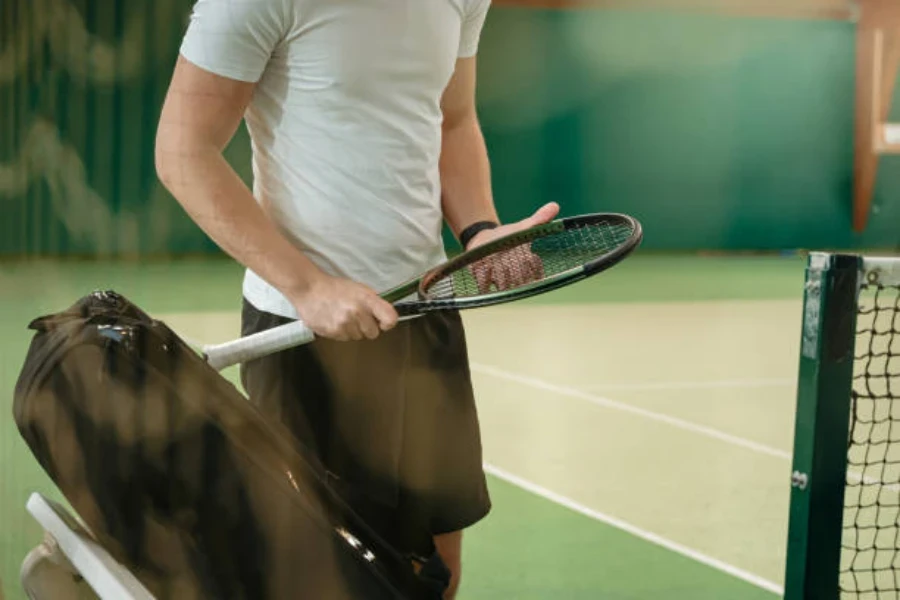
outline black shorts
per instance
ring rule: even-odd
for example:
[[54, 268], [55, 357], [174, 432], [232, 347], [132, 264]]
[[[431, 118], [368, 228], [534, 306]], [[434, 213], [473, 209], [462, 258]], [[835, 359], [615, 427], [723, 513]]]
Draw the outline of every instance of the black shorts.
[[[464, 529], [485, 517], [491, 508], [482, 461], [481, 439], [470, 374], [464, 328], [459, 314], [442, 312], [403, 322], [373, 341], [339, 342], [324, 339], [246, 363], [240, 373], [249, 398], [266, 414], [281, 420], [332, 475], [342, 491], [349, 490], [351, 506], [398, 549], [416, 549], [431, 541], [430, 536]], [[242, 314], [242, 335], [247, 335], [283, 324], [290, 320], [259, 310], [245, 299]]]

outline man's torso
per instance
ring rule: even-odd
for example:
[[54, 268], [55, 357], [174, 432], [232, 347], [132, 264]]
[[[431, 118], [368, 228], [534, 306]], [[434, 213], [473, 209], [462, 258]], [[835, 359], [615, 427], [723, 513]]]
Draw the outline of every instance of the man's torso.
[[[286, 35], [272, 54], [245, 118], [253, 143], [254, 194], [270, 216], [299, 248], [326, 272], [363, 282], [381, 293], [445, 259], [441, 236], [440, 180], [438, 166], [441, 148], [441, 97], [455, 67], [466, 0], [302, 0], [293, 3]], [[252, 272], [247, 273], [243, 293], [259, 308], [290, 317], [295, 316], [293, 307], [275, 290]]]

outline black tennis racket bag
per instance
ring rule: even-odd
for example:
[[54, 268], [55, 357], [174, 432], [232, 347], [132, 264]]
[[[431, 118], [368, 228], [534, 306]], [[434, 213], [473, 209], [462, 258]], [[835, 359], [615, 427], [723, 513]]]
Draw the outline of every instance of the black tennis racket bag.
[[388, 545], [350, 509], [343, 491], [281, 426], [263, 417], [230, 382], [220, 375], [170, 329], [115, 292], [90, 294], [62, 313], [35, 319], [29, 327], [36, 331], [15, 389], [14, 416], [19, 430], [39, 462], [102, 545], [138, 578], [157, 599], [223, 599], [270, 600], [294, 599], [353, 600], [440, 599], [449, 575], [431, 546], [423, 553], [404, 555]]

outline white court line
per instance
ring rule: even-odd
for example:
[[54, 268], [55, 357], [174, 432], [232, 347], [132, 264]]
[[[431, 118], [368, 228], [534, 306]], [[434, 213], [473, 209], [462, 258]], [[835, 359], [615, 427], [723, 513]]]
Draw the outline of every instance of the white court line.
[[686, 420], [619, 402], [580, 390], [554, 384], [535, 378], [508, 372], [486, 364], [472, 363], [471, 367], [473, 371], [561, 395], [586, 401], [595, 405], [610, 409], [628, 413], [707, 437], [762, 454], [785, 460], [792, 460], [792, 453], [724, 432], [714, 428], [701, 425]]
[[[489, 464], [484, 464], [486, 472], [519, 488], [587, 517], [614, 527], [629, 534], [752, 584], [779, 596], [783, 596], [783, 588], [777, 584], [761, 577], [640, 528], [619, 519], [592, 509], [562, 495]], [[619, 403], [582, 392], [547, 383], [542, 381], [505, 372], [490, 366], [472, 363], [472, 370], [565, 395], [581, 398], [606, 407], [632, 413], [721, 440], [759, 452], [781, 458], [791, 458], [788, 453], [690, 422]], [[203, 347], [204, 343], [181, 335], [182, 339], [196, 347]]]
[[[639, 538], [721, 571], [778, 595], [783, 596], [783, 588], [775, 583], [756, 575], [613, 517], [587, 507], [561, 495], [492, 465], [485, 464], [486, 472], [513, 485], [580, 514], [617, 528]], [[790, 453], [685, 420], [628, 405], [575, 389], [549, 383], [538, 379], [507, 372], [489, 365], [471, 363], [473, 371], [559, 394], [584, 400], [596, 405], [633, 414], [774, 457], [791, 460]], [[747, 384], [784, 385], [795, 385], [795, 380], [761, 380], [747, 382], [731, 381], [720, 382], [682, 383], [681, 386], [736, 387]], [[654, 389], [658, 387], [675, 388], [680, 384], [662, 383], [658, 384], [621, 384], [618, 389]], [[850, 472], [847, 477], [857, 483], [879, 484], [878, 481]], [[198, 348], [205, 346], [202, 342], [179, 334], [184, 341]]]
[[[602, 407], [629, 413], [697, 434], [702, 435], [763, 454], [790, 461], [793, 457], [792, 453], [778, 449], [689, 421], [622, 403], [579, 390], [549, 383], [539, 379], [508, 372], [488, 365], [472, 363], [471, 367], [473, 371], [544, 390], [561, 395], [583, 400]], [[850, 471], [846, 475], [850, 483], [881, 486], [885, 489], [893, 492], [900, 491], [900, 484], [885, 484], [877, 479]]]
[[708, 381], [647, 382], [598, 384], [588, 386], [584, 389], [594, 391], [638, 391], [712, 389], [755, 388], [786, 387], [796, 386], [796, 379], [781, 379], [720, 380]]
[[766, 579], [672, 541], [611, 516], [598, 512], [575, 501], [487, 463], [484, 468], [486, 472], [515, 486], [587, 517], [614, 527], [627, 533], [730, 575], [775, 594], [780, 598], [783, 594], [783, 587]]
[[900, 484], [886, 484], [879, 479], [877, 479], [867, 476], [863, 476], [856, 472], [847, 472], [848, 482], [855, 485], [879, 486], [881, 489], [896, 493], [900, 490]]

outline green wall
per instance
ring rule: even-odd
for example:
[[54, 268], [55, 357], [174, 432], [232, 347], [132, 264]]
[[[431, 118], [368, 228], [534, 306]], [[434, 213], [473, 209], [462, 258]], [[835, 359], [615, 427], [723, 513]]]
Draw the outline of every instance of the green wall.
[[[860, 237], [850, 230], [852, 155], [853, 72], [853, 26], [845, 23], [735, 19], [605, 11], [543, 11], [505, 8], [492, 10], [485, 30], [480, 61], [479, 104], [493, 163], [495, 191], [503, 217], [517, 219], [547, 199], [561, 202], [566, 213], [615, 210], [635, 214], [646, 224], [646, 248], [762, 249], [808, 247], [900, 247], [900, 169], [893, 158], [883, 160], [870, 231]], [[2, 0], [0, 14], [0, 254], [61, 254], [205, 252], [216, 250], [154, 179], [152, 150], [155, 125], [191, 0], [70, 0], [67, 18], [51, 22], [31, 0]], [[243, 131], [228, 150], [231, 161], [249, 179], [249, 145]]]
[[900, 169], [895, 158], [883, 160], [876, 198], [877, 211], [865, 236], [853, 236], [850, 226], [853, 146], [854, 27], [847, 23], [738, 19], [596, 11], [541, 12], [498, 10], [488, 26], [482, 53], [480, 91], [483, 121], [491, 144], [499, 202], [507, 214], [520, 213], [544, 199], [560, 199], [568, 211], [612, 210], [630, 212], [645, 222], [647, 247], [755, 249], [807, 247], [900, 246]]

